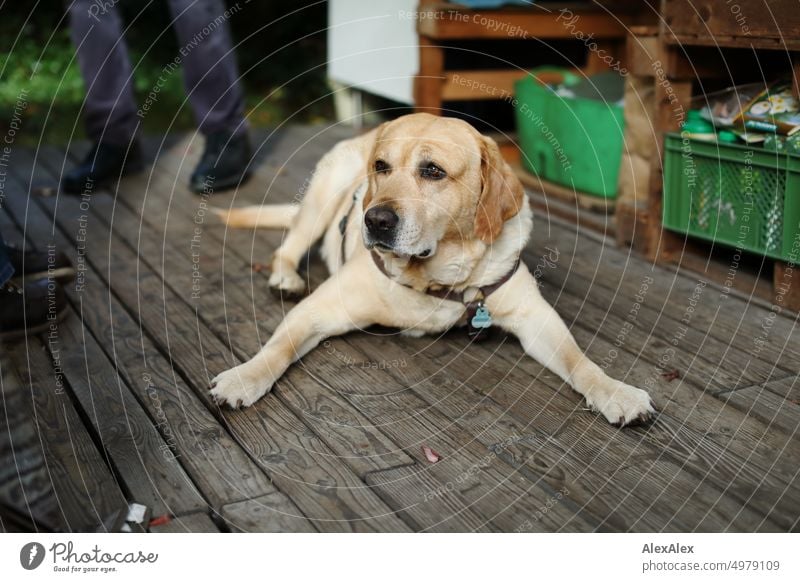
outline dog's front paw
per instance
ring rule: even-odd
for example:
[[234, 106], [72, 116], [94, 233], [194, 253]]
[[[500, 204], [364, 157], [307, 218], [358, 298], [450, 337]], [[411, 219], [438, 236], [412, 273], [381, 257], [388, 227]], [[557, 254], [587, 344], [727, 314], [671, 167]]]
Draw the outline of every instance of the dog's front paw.
[[269, 280], [269, 287], [275, 295], [286, 300], [295, 300], [303, 297], [306, 292], [306, 284], [302, 277], [300, 277], [296, 271], [288, 269], [281, 269], [271, 274]]
[[271, 390], [274, 380], [261, 373], [255, 373], [244, 364], [218, 374], [211, 382], [210, 393], [215, 402], [220, 405], [226, 404], [233, 408], [245, 407], [250, 406]]
[[598, 411], [613, 425], [624, 426], [634, 422], [647, 422], [656, 412], [649, 394], [645, 391], [615, 380], [610, 380], [605, 386], [594, 389], [586, 396], [587, 402], [590, 406]]

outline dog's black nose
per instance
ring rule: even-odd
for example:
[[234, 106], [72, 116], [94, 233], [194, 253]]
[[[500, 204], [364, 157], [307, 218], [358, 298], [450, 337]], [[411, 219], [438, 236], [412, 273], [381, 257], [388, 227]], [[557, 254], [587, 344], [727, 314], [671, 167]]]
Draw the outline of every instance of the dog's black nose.
[[384, 234], [394, 230], [399, 221], [399, 217], [394, 211], [389, 208], [380, 206], [376, 206], [369, 209], [366, 213], [364, 218], [367, 229], [372, 233], [377, 235]]

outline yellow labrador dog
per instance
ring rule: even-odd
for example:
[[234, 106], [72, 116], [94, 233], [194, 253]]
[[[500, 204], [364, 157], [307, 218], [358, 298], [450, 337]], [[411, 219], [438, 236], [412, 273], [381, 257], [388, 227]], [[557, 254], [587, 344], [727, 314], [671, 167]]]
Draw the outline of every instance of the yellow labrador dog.
[[522, 186], [500, 154], [497, 144], [463, 121], [417, 113], [393, 120], [362, 136], [339, 143], [318, 164], [302, 204], [257, 206], [217, 212], [230, 226], [289, 228], [285, 240], [272, 259], [270, 285], [284, 294], [303, 294], [305, 282], [297, 273], [298, 264], [310, 246], [323, 236], [322, 253], [332, 276], [291, 310], [268, 342], [253, 359], [215, 377], [210, 388], [215, 401], [236, 407], [251, 405], [267, 393], [288, 367], [327, 338], [375, 324], [398, 328], [411, 335], [438, 333], [457, 325], [467, 325], [474, 335], [492, 324], [516, 335], [527, 353], [564, 379], [610, 422], [621, 425], [649, 418], [655, 411], [647, 392], [610, 378], [581, 352], [562, 320], [540, 294], [536, 280], [519, 258], [532, 230], [532, 212]]

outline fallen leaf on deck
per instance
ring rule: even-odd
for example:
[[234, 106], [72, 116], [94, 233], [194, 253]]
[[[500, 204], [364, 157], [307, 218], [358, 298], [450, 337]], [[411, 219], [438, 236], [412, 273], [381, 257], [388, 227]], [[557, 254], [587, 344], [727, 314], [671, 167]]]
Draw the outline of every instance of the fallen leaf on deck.
[[425, 455], [427, 459], [430, 463], [434, 463], [438, 462], [441, 458], [439, 454], [429, 447], [425, 446], [422, 446], [422, 450]]
[[680, 374], [678, 370], [673, 370], [666, 372], [662, 373], [662, 377], [668, 382], [670, 382], [673, 380], [680, 378]]

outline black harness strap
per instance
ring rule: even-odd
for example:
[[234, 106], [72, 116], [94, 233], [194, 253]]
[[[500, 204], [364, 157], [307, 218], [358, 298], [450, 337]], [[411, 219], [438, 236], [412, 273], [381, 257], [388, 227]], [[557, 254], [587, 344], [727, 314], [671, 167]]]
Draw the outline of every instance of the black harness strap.
[[341, 261], [341, 265], [345, 264], [346, 254], [346, 232], [350, 217], [355, 207], [357, 201], [358, 189], [357, 189], [353, 196], [352, 202], [348, 211], [341, 219], [339, 225], [339, 229], [342, 237], [340, 249]]

